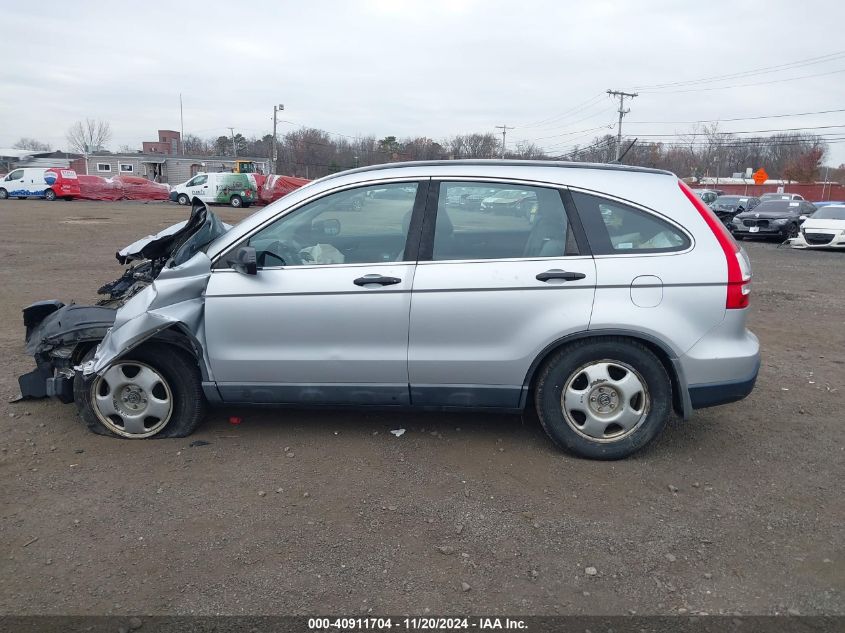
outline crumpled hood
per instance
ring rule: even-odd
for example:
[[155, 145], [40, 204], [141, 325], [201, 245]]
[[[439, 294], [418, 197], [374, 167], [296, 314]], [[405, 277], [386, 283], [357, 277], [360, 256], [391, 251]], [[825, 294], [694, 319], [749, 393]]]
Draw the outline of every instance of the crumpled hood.
[[120, 264], [125, 264], [131, 261], [148, 260], [153, 260], [169, 256], [190, 237], [202, 229], [204, 224], [210, 220], [212, 223], [216, 221], [218, 229], [213, 239], [222, 235], [233, 227], [221, 221], [210, 210], [204, 207], [194, 207], [189, 219], [172, 225], [153, 235], [149, 235], [134, 242], [116, 252], [116, 258]]

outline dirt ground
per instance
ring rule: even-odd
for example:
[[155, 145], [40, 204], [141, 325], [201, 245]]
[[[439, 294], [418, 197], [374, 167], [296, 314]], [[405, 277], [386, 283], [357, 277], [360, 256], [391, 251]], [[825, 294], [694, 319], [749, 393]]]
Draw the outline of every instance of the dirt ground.
[[[761, 339], [764, 357], [757, 387], [748, 400], [696, 413], [690, 422], [675, 421], [650, 449], [626, 461], [600, 464], [571, 457], [556, 450], [532, 418], [514, 416], [238, 409], [213, 411], [194, 437], [133, 443], [89, 434], [78, 420], [73, 406], [52, 401], [6, 402], [18, 393], [16, 378], [33, 367], [25, 353], [20, 308], [39, 299], [91, 302], [99, 285], [120, 275], [114, 250], [185, 217], [187, 209], [167, 204], [0, 201], [0, 351], [5, 362], [0, 383], [0, 614], [408, 614], [447, 613], [569, 614], [774, 613], [845, 614], [844, 504], [845, 253], [802, 252], [746, 241], [754, 269], [751, 327]], [[229, 222], [247, 213], [223, 209], [220, 214]], [[230, 425], [229, 415], [243, 416], [242, 425]], [[399, 439], [388, 431], [408, 429]]]

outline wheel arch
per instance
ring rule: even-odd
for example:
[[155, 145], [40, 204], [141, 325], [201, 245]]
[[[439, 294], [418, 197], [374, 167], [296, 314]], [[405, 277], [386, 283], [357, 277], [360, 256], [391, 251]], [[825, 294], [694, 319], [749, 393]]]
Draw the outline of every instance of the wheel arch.
[[655, 354], [662, 363], [670, 378], [672, 390], [672, 404], [674, 411], [686, 419], [690, 416], [692, 409], [687, 383], [677, 355], [667, 343], [653, 336], [640, 332], [621, 329], [603, 329], [574, 333], [556, 340], [548, 345], [539, 353], [530, 366], [523, 383], [520, 406], [521, 410], [527, 406], [530, 395], [533, 391], [541, 368], [550, 357], [571, 343], [589, 338], [600, 339], [612, 337], [628, 339], [643, 345]]

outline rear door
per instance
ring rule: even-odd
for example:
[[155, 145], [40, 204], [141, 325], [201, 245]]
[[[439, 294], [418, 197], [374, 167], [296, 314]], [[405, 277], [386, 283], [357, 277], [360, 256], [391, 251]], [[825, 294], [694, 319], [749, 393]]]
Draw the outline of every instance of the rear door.
[[575, 215], [567, 208], [565, 190], [554, 187], [496, 180], [442, 180], [432, 182], [412, 296], [408, 360], [412, 405], [495, 407], [513, 408], [520, 405], [523, 384], [531, 364], [546, 346], [566, 335], [588, 329], [595, 288], [595, 266]]

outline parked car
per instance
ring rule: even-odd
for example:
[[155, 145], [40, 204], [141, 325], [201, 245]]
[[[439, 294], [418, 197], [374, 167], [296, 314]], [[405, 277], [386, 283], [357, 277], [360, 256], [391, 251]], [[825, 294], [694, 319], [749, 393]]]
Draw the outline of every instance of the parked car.
[[752, 210], [742, 212], [733, 217], [731, 229], [734, 235], [738, 237], [754, 237], [777, 238], [783, 240], [796, 237], [805, 216], [811, 215], [816, 209], [811, 203], [801, 200], [770, 200], [763, 201]]
[[257, 183], [252, 173], [213, 172], [208, 173], [199, 173], [188, 181], [173, 187], [169, 195], [170, 200], [182, 205], [188, 205], [193, 198], [197, 198], [206, 204], [223, 204], [238, 208], [242, 207], [246, 208], [259, 199]]
[[760, 196], [761, 201], [778, 200], [787, 200], [792, 201], [799, 200], [805, 200], [801, 195], [792, 193], [766, 193]]
[[482, 200], [480, 204], [480, 211], [486, 213], [520, 216], [530, 218], [537, 205], [537, 200], [536, 195], [531, 189], [506, 189], [499, 190]]
[[723, 195], [715, 199], [710, 205], [714, 212], [725, 225], [729, 227], [731, 222], [736, 214], [754, 209], [760, 202], [759, 198], [751, 196]]
[[845, 203], [827, 205], [814, 212], [803, 224], [799, 235], [790, 242], [793, 248], [826, 248], [845, 249]]
[[75, 170], [59, 168], [27, 168], [16, 169], [7, 174], [0, 182], [0, 199], [14, 198], [23, 199], [30, 197], [38, 197], [51, 201], [60, 198], [71, 200], [80, 196], [80, 191], [78, 178]]
[[819, 209], [825, 206], [836, 205], [845, 205], [845, 201], [813, 201], [812, 204], [818, 209]]
[[[338, 173], [308, 184], [228, 229], [198, 198], [188, 220], [118, 251], [118, 260], [129, 265], [120, 285], [104, 289], [118, 309], [44, 301], [25, 308], [26, 346], [38, 368], [19, 379], [23, 397], [54, 396], [74, 402], [90, 431], [124, 438], [181, 437], [192, 433], [202, 419], [205, 404], [409, 407], [522, 411], [532, 403], [552, 441], [582, 457], [618, 459], [642, 449], [661, 432], [673, 410], [688, 419], [695, 409], [736, 401], [751, 393], [760, 363], [758, 339], [746, 329], [751, 273], [748, 258], [710, 209], [670, 172], [625, 166], [513, 161], [438, 161], [375, 166]], [[536, 220], [492, 214], [464, 214], [449, 210], [450, 188], [485, 190], [492, 186], [531, 191], [537, 202]], [[333, 211], [337, 198], [392, 187], [412, 187], [414, 199], [385, 199], [339, 219]]]
[[725, 192], [721, 190], [709, 189], [693, 189], [692, 191], [706, 204], [710, 204], [714, 201]]

